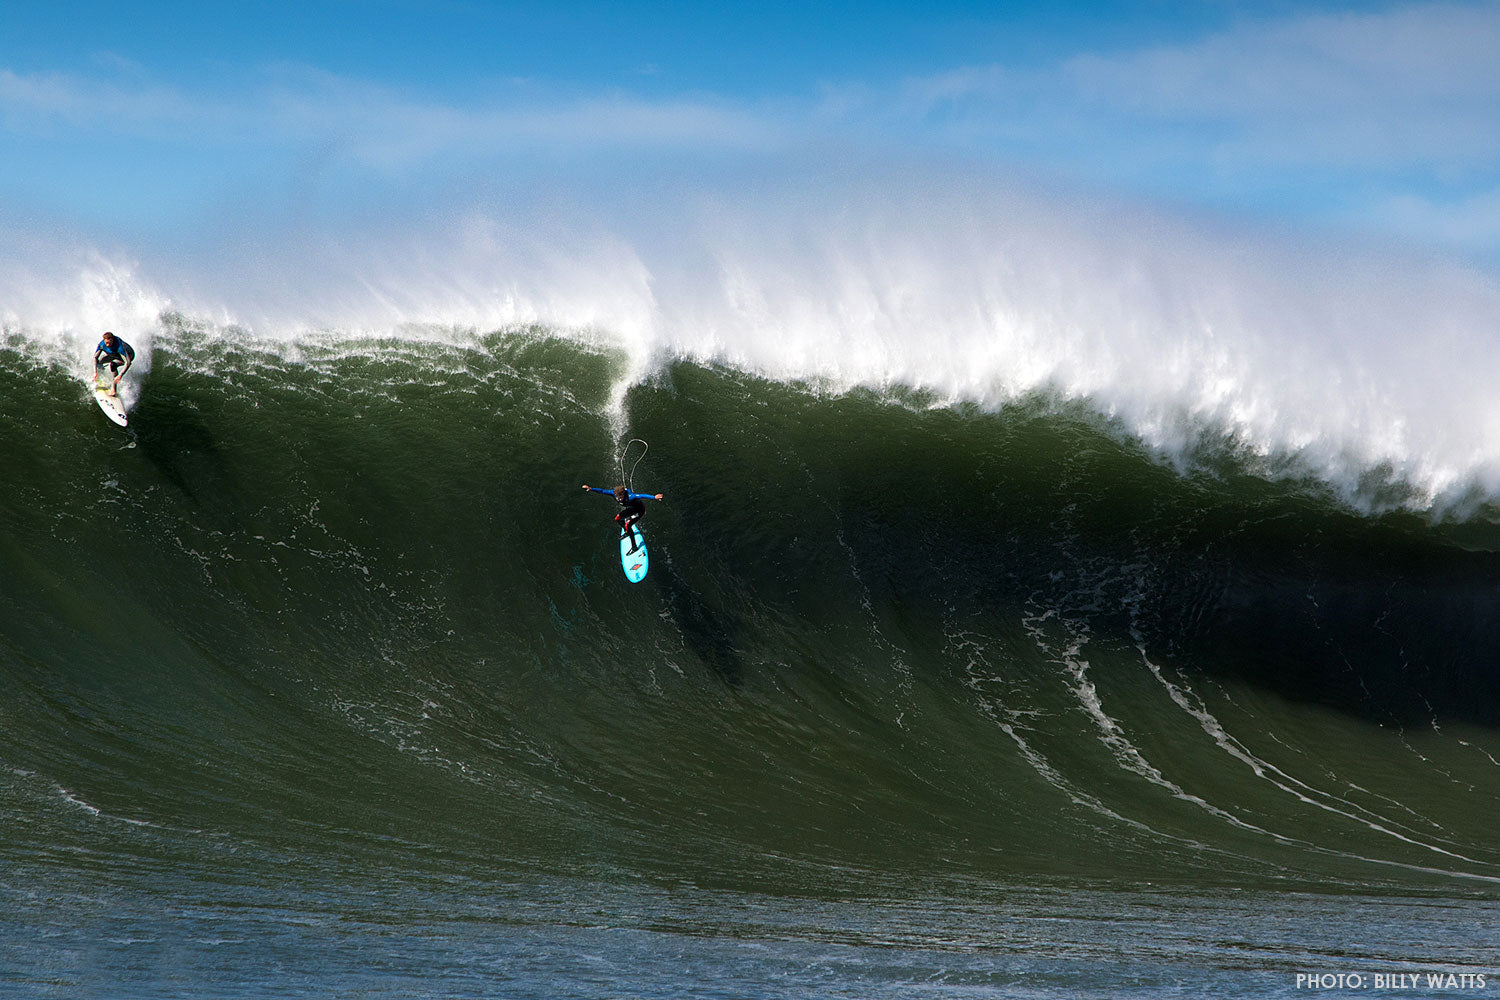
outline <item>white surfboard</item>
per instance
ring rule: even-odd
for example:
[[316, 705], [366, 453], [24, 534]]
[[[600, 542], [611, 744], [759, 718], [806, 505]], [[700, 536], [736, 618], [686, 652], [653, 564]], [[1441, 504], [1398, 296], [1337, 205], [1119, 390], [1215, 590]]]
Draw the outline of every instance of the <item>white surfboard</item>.
[[115, 423], [120, 426], [126, 426], [128, 422], [127, 414], [124, 404], [113, 385], [113, 379], [107, 373], [98, 377], [93, 392], [96, 401], [103, 412]]

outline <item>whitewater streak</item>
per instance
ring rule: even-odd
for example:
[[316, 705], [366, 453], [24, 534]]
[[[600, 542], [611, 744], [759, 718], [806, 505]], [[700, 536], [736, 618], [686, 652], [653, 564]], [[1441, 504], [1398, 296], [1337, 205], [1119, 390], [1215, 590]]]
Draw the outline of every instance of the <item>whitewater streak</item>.
[[9, 333], [64, 354], [85, 350], [104, 327], [147, 342], [170, 310], [239, 334], [282, 341], [322, 332], [462, 340], [490, 330], [537, 325], [561, 335], [621, 351], [627, 359], [610, 406], [621, 410], [626, 390], [684, 358], [839, 391], [859, 387], [918, 389], [938, 405], [973, 403], [989, 409], [1036, 394], [1085, 403], [1183, 470], [1227, 449], [1266, 473], [1317, 476], [1364, 510], [1403, 506], [1452, 515], [1500, 497], [1500, 341], [1500, 281], [1488, 270], [1306, 242], [1104, 202], [931, 178], [708, 197], [631, 219], [600, 211], [583, 223], [533, 217], [521, 225], [478, 211], [376, 232], [284, 233], [184, 260], [142, 250], [42, 250], [35, 239], [11, 241], [17, 259], [0, 266], [0, 315]]

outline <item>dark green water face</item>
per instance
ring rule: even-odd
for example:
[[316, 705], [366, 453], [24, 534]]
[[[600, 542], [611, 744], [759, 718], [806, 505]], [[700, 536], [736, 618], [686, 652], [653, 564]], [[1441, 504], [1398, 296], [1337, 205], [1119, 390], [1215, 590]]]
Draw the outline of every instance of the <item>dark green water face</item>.
[[[958, 988], [1156, 993], [1181, 975], [1215, 993], [1293, 992], [1295, 971], [1370, 972], [1394, 960], [1478, 971], [1500, 964], [1492, 933], [1500, 860], [1493, 824], [1500, 789], [1496, 531], [1480, 517], [1458, 525], [1347, 512], [1309, 484], [1267, 479], [1232, 454], [1185, 475], [1154, 462], [1092, 415], [1038, 400], [992, 415], [852, 394], [834, 397], [683, 363], [628, 393], [619, 434], [608, 412], [616, 361], [545, 336], [498, 334], [462, 346], [396, 341], [237, 345], [178, 326], [163, 332], [128, 433], [107, 424], [75, 378], [17, 347], [1, 352], [0, 596], [8, 610], [0, 636], [0, 786], [5, 942], [21, 995], [173, 995], [172, 974], [214, 996], [307, 982], [354, 994], [563, 995], [675, 995], [683, 984], [740, 983], [725, 995], [905, 995], [940, 971]], [[610, 499], [578, 489], [618, 481], [617, 446], [631, 436], [651, 443], [630, 485], [667, 498], [647, 505], [652, 574], [634, 587], [619, 573]], [[1292, 907], [1311, 914], [1294, 946], [1270, 930]], [[286, 955], [281, 978], [256, 980], [247, 970], [268, 953]], [[383, 975], [363, 962], [375, 940], [396, 957]], [[584, 955], [605, 955], [595, 990]]]

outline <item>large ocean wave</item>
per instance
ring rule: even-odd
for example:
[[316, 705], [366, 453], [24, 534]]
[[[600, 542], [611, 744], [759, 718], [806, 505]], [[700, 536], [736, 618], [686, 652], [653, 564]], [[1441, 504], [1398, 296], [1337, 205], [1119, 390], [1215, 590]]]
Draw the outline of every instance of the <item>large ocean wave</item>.
[[[1090, 409], [1038, 396], [989, 411], [900, 405], [872, 392], [826, 394], [681, 360], [623, 396], [624, 430], [652, 445], [640, 467], [621, 469], [614, 388], [631, 359], [531, 330], [485, 335], [467, 345], [396, 339], [234, 340], [179, 320], [161, 326], [128, 434], [105, 424], [72, 374], [8, 349], [1, 417], [11, 447], [5, 497], [6, 668], [14, 713], [0, 754], [20, 780], [11, 794], [58, 789], [141, 830], [255, 830], [273, 819], [317, 841], [328, 826], [470, 852], [504, 827], [501, 852], [548, 866], [582, 848], [633, 866], [758, 871], [794, 862], [902, 873], [1133, 872], [1139, 877], [1259, 881], [1269, 869], [1314, 883], [1490, 885], [1500, 869], [1476, 795], [1492, 798], [1500, 704], [1491, 655], [1496, 643], [1494, 530], [1401, 514], [1357, 515], [1318, 483], [1266, 481], [1227, 460], [1211, 475], [1168, 469]], [[608, 500], [578, 490], [628, 473], [636, 489], [666, 494], [644, 521], [655, 555], [647, 584], [632, 589], [618, 574]], [[380, 791], [437, 781], [454, 805]]]

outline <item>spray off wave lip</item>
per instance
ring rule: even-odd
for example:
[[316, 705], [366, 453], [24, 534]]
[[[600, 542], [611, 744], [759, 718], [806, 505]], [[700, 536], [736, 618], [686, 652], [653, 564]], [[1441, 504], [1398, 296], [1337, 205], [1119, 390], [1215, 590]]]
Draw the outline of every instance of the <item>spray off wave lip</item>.
[[823, 192], [768, 190], [751, 205], [703, 197], [661, 209], [672, 222], [648, 226], [602, 209], [588, 226], [500, 225], [475, 212], [440, 230], [343, 234], [336, 242], [296, 240], [243, 260], [83, 257], [54, 250], [0, 276], [7, 303], [6, 329], [33, 342], [27, 351], [78, 347], [103, 324], [127, 325], [149, 341], [166, 313], [218, 334], [294, 342], [309, 333], [464, 341], [483, 331], [530, 326], [627, 355], [616, 397], [679, 360], [726, 365], [760, 377], [836, 390], [909, 389], [931, 405], [975, 405], [991, 410], [1038, 393], [1090, 407], [1179, 469], [1202, 468], [1201, 455], [1227, 449], [1258, 461], [1261, 474], [1315, 477], [1359, 509], [1413, 508], [1466, 517], [1500, 488], [1493, 385], [1500, 369], [1493, 331], [1500, 320], [1500, 287], [1489, 272], [1419, 259], [1382, 257], [1340, 245], [1299, 244], [1267, 233], [1184, 221], [1101, 201], [989, 188], [948, 178], [946, 188], [900, 180]]

